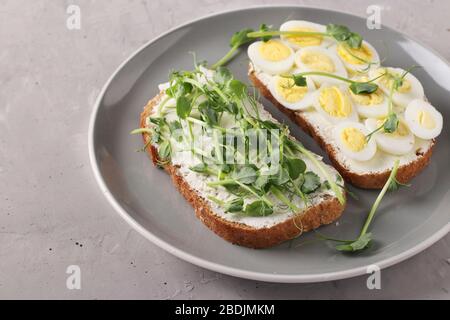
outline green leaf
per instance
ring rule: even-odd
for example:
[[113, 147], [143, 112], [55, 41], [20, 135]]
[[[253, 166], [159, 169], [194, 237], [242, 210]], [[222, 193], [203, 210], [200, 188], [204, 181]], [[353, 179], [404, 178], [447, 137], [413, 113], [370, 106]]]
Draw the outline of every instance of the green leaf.
[[150, 117], [150, 122], [158, 126], [162, 126], [166, 124], [166, 122], [164, 118], [158, 117]]
[[288, 170], [282, 167], [281, 167], [277, 174], [272, 176], [270, 181], [275, 184], [279, 186], [281, 186], [290, 181], [290, 176]]
[[260, 190], [265, 190], [267, 185], [269, 182], [269, 176], [265, 174], [258, 176], [254, 184], [254, 187]]
[[363, 40], [362, 36], [359, 34], [352, 32], [349, 37], [346, 41], [349, 46], [356, 49], [361, 48]]
[[212, 126], [217, 125], [219, 121], [219, 117], [218, 113], [214, 108], [209, 101], [203, 101], [198, 107], [198, 109], [204, 121], [206, 121], [208, 125]]
[[372, 240], [372, 234], [370, 233], [366, 233], [359, 238], [355, 241], [347, 244], [344, 244], [336, 246], [336, 249], [340, 251], [347, 252], [354, 252], [362, 250], [368, 247], [370, 244]]
[[154, 129], [151, 135], [151, 143], [154, 144], [159, 143], [161, 139], [161, 135], [159, 130]]
[[255, 182], [257, 178], [257, 174], [254, 168], [250, 166], [245, 166], [233, 175], [233, 178], [244, 184], [251, 184]]
[[189, 115], [190, 114], [192, 109], [192, 105], [190, 100], [184, 96], [181, 96], [177, 98], [176, 103], [176, 107], [177, 115], [182, 119], [186, 119]]
[[229, 185], [224, 185], [223, 187], [230, 193], [237, 196], [245, 196], [249, 193], [238, 185], [236, 184], [231, 184]]
[[306, 165], [304, 161], [300, 159], [296, 158], [290, 158], [286, 157], [285, 159], [285, 163], [288, 170], [289, 176], [290, 176], [292, 180], [296, 180], [300, 175], [304, 173], [306, 169]]
[[[261, 24], [259, 31], [261, 32], [265, 32], [269, 31], [269, 29], [267, 25], [265, 24]], [[270, 40], [271, 38], [272, 40], [272, 36], [268, 35], [266, 36], [264, 36], [260, 39], [264, 42], [266, 42]]]
[[238, 47], [246, 43], [252, 42], [255, 39], [249, 38], [248, 39], [247, 34], [254, 31], [253, 29], [246, 28], [235, 33], [232, 37], [230, 41], [230, 46], [233, 47]]
[[244, 202], [243, 198], [237, 198], [227, 202], [227, 203], [225, 207], [225, 212], [231, 212], [229, 213], [239, 212], [243, 211]]
[[176, 120], [169, 122], [168, 125], [171, 132], [173, 132], [182, 128], [182, 127], [180, 122]]
[[395, 91], [398, 91], [399, 88], [403, 86], [404, 78], [402, 77], [395, 77], [393, 83], [393, 87]]
[[258, 200], [250, 204], [246, 205], [244, 212], [249, 216], [251, 216], [258, 217], [271, 215], [273, 212], [273, 208], [272, 208], [265, 202], [261, 200]]
[[397, 129], [399, 124], [399, 120], [396, 114], [395, 113], [391, 113], [386, 120], [383, 125], [383, 128], [386, 133], [394, 133]]
[[214, 82], [218, 83], [219, 84], [224, 84], [233, 79], [233, 76], [229, 69], [223, 66], [221, 66], [217, 68], [213, 78], [214, 78]]
[[350, 38], [351, 34], [352, 34], [348, 27], [342, 25], [330, 24], [327, 27], [326, 31], [327, 33], [338, 41], [343, 42], [341, 41], [345, 41]]
[[342, 25], [330, 24], [327, 27], [327, 34], [329, 35], [339, 42], [346, 42], [346, 43], [349, 47], [354, 48], [356, 49], [361, 47], [363, 40], [362, 36], [360, 34], [353, 32], [347, 27]]
[[234, 79], [230, 81], [229, 80], [227, 87], [227, 88], [230, 93], [230, 94], [234, 95], [238, 98], [242, 98], [246, 95], [247, 91], [247, 86], [242, 82], [238, 80]]
[[176, 141], [181, 142], [183, 139], [183, 132], [181, 131], [182, 127], [180, 122], [176, 120], [175, 121], [169, 122], [168, 125], [169, 129], [171, 133], [172, 137], [176, 139]]
[[208, 171], [208, 166], [206, 164], [202, 163], [200, 164], [199, 164], [195, 166], [190, 167], [189, 169], [192, 171], [199, 173], [207, 173]]
[[177, 98], [183, 96], [192, 92], [193, 88], [191, 84], [186, 82], [183, 82], [182, 79], [178, 79], [173, 85], [166, 90], [166, 92], [170, 97]]
[[313, 172], [309, 171], [304, 174], [304, 181], [301, 187], [301, 191], [306, 194], [310, 194], [316, 191], [321, 185], [320, 179], [318, 175]]
[[163, 141], [159, 146], [158, 151], [158, 155], [161, 160], [166, 160], [170, 158], [171, 154], [171, 146], [169, 141], [167, 140], [165, 141]]
[[307, 86], [307, 81], [306, 77], [305, 77], [301, 75], [293, 75], [293, 79], [296, 86], [303, 87]]
[[260, 121], [260, 124], [265, 128], [270, 130], [275, 129], [281, 129], [281, 125], [271, 121], [266, 120], [264, 121]]
[[227, 164], [222, 164], [220, 169], [221, 169], [222, 172], [227, 174], [231, 172], [232, 168], [232, 166]]
[[350, 86], [350, 90], [355, 94], [370, 94], [376, 92], [378, 89], [379, 88], [377, 84], [369, 82], [353, 82]]
[[239, 113], [239, 109], [236, 103], [234, 102], [232, 102], [228, 104], [223, 107], [230, 113], [234, 115], [237, 115]]
[[410, 187], [410, 185], [408, 184], [401, 183], [394, 177], [390, 183], [389, 188], [388, 186], [388, 191], [396, 191], [402, 187]]

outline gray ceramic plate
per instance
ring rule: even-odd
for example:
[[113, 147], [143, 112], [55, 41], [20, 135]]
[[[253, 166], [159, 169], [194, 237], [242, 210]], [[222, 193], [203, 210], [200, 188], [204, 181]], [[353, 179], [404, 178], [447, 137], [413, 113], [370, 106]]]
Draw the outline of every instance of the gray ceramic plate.
[[[200, 19], [175, 29], [150, 42], [121, 65], [105, 86], [94, 109], [91, 122], [89, 148], [93, 170], [101, 188], [112, 205], [133, 227], [154, 243], [175, 255], [194, 264], [223, 273], [245, 278], [276, 282], [315, 282], [346, 278], [366, 273], [367, 266], [375, 264], [382, 268], [393, 265], [423, 250], [447, 234], [450, 229], [449, 131], [447, 126], [440, 137], [430, 165], [413, 182], [412, 186], [390, 195], [383, 202], [372, 228], [377, 244], [370, 250], [357, 255], [345, 255], [338, 253], [324, 243], [298, 244], [313, 238], [312, 233], [292, 242], [267, 250], [253, 250], [231, 245], [218, 237], [197, 220], [192, 209], [177, 191], [166, 174], [152, 166], [146, 154], [134, 152], [142, 145], [140, 137], [130, 136], [129, 132], [138, 126], [139, 115], [146, 102], [158, 92], [157, 85], [165, 81], [172, 69], [191, 69], [194, 62], [189, 52], [195, 51], [198, 58], [214, 62], [228, 50], [228, 39], [233, 32], [245, 27], [257, 27], [263, 22], [277, 26], [289, 19], [308, 20], [324, 24], [331, 23], [344, 24], [359, 32], [378, 49], [380, 55], [388, 57], [385, 64], [405, 68], [412, 65], [420, 65], [424, 68], [415, 71], [432, 103], [440, 109], [446, 119], [450, 119], [450, 66], [436, 53], [410, 38], [388, 28], [375, 31], [367, 31], [364, 19], [339, 12], [299, 7], [262, 7], [229, 12]], [[360, 197], [359, 202], [351, 201], [339, 224], [321, 228], [323, 233], [349, 239], [356, 235], [377, 192], [356, 190]], [[316, 144], [266, 101], [267, 108], [277, 118], [290, 126], [294, 135], [305, 143], [311, 150], [323, 154]], [[237, 77], [246, 81], [247, 59], [246, 54], [242, 54], [229, 65]]]

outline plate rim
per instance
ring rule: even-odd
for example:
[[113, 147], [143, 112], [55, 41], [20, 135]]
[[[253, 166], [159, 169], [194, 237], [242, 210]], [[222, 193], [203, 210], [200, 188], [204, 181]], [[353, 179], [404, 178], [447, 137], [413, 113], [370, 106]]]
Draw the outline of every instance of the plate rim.
[[[341, 11], [305, 5], [258, 5], [222, 11], [197, 18], [176, 26], [148, 41], [137, 49], [117, 67], [102, 88], [94, 104], [89, 121], [88, 136], [88, 148], [90, 164], [96, 181], [105, 197], [119, 215], [136, 231], [162, 249], [183, 260], [203, 268], [231, 276], [253, 280], [278, 283], [316, 283], [350, 278], [367, 274], [368, 266], [375, 265], [381, 270], [404, 261], [426, 249], [447, 235], [450, 231], [450, 222], [425, 240], [413, 247], [401, 253], [374, 263], [346, 270], [316, 274], [283, 275], [274, 273], [255, 272], [227, 266], [207, 260], [186, 252], [170, 244], [153, 234], [135, 220], [115, 199], [102, 176], [96, 160], [94, 146], [94, 130], [99, 108], [107, 90], [116, 77], [128, 63], [149, 46], [166, 36], [180, 29], [200, 21], [236, 12], [247, 11], [264, 8], [294, 8], [299, 9], [303, 8], [342, 14], [353, 17], [362, 18], [361, 16]], [[417, 43], [442, 60], [450, 69], [450, 63], [439, 52], [413, 37], [388, 26], [383, 25], [381, 27], [400, 34], [404, 37]]]

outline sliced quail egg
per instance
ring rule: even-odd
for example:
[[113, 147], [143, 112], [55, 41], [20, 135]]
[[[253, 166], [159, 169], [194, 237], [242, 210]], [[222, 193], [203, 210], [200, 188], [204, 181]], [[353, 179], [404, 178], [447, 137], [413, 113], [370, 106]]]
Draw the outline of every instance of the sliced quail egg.
[[278, 102], [287, 108], [293, 110], [303, 110], [313, 106], [313, 93], [316, 89], [314, 84], [311, 79], [307, 78], [307, 86], [303, 87], [299, 86], [296, 86], [293, 79], [280, 76], [273, 76], [269, 85], [269, 89], [271, 93], [275, 98]]
[[335, 141], [337, 145], [344, 155], [354, 160], [361, 161], [367, 161], [373, 158], [375, 154], [377, 149], [375, 141], [371, 140], [367, 141], [366, 137], [369, 133], [366, 127], [360, 123], [356, 122], [343, 122], [336, 126], [333, 130], [333, 136]]
[[[367, 94], [356, 94], [349, 90], [350, 95], [352, 99], [353, 104], [356, 108], [360, 116], [366, 118], [385, 118], [389, 111], [389, 102], [383, 91], [379, 87], [378, 90], [373, 93]], [[360, 82], [366, 82], [370, 80], [368, 77], [363, 76], [352, 80]]]
[[[322, 72], [327, 73], [345, 78], [348, 76], [344, 66], [337, 56], [329, 50], [321, 47], [310, 47], [299, 50], [295, 55], [295, 63], [302, 72]], [[342, 83], [342, 81], [328, 77], [316, 75], [311, 76], [315, 83], [319, 85], [325, 82], [334, 83]]]
[[342, 42], [333, 47], [333, 49], [344, 64], [347, 69], [351, 72], [356, 72], [361, 71], [369, 67], [374, 64], [380, 64], [380, 59], [378, 54], [375, 48], [371, 44], [364, 40], [360, 48], [353, 48], [349, 47], [346, 43]]
[[[406, 122], [400, 118], [398, 127], [396, 131], [392, 133], [387, 133], [382, 130], [379, 131], [374, 134], [371, 140], [374, 139], [380, 149], [387, 153], [400, 156], [400, 155], [404, 155], [412, 151], [415, 143], [415, 138], [408, 126]], [[385, 120], [386, 119], [368, 119], [364, 122], [367, 128], [370, 132], [373, 132], [382, 126]]]
[[321, 115], [331, 123], [336, 123], [344, 121], [358, 121], [358, 116], [356, 110], [353, 105], [348, 93], [348, 89], [346, 85], [330, 84], [324, 84], [321, 88], [314, 93], [314, 106]]
[[[293, 49], [299, 49], [307, 47], [316, 46], [320, 46], [325, 47], [329, 46], [333, 44], [332, 40], [328, 39], [328, 38], [318, 34], [319, 35], [309, 35], [287, 36], [282, 35], [281, 39], [285, 40]], [[286, 22], [280, 27], [280, 31], [290, 31], [307, 32], [326, 33], [326, 26], [319, 24], [306, 21], [298, 20], [293, 20]]]
[[256, 67], [271, 75], [279, 74], [287, 72], [294, 66], [294, 52], [286, 43], [280, 40], [274, 40], [274, 39], [266, 42], [260, 41], [251, 44], [248, 49], [248, 54], [251, 61]]
[[435, 109], [432, 105], [425, 101], [421, 100], [413, 100], [408, 106], [405, 111], [405, 120], [408, 124], [411, 130], [417, 137], [428, 140], [429, 139], [433, 139], [440, 135], [443, 127], [443, 119], [442, 114]]
[[405, 73], [406, 75], [402, 81], [401, 85], [398, 89], [394, 91], [392, 100], [396, 104], [405, 109], [411, 101], [417, 99], [424, 99], [424, 91], [423, 87], [419, 81], [415, 76], [410, 73], [406, 74], [405, 70], [398, 68], [377, 68], [370, 71], [370, 77], [373, 79], [380, 77], [376, 82], [380, 85], [381, 88], [388, 96], [396, 78], [401, 78]]

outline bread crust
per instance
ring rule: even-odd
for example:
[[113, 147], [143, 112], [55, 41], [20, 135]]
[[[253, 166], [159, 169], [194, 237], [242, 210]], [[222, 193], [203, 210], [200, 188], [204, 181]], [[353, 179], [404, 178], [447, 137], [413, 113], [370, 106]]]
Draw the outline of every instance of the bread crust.
[[[336, 197], [328, 196], [318, 204], [307, 209], [302, 215], [298, 215], [293, 217], [273, 226], [264, 228], [254, 228], [245, 224], [226, 220], [213, 212], [207, 200], [202, 197], [194, 190], [190, 186], [183, 177], [179, 173], [179, 168], [170, 164], [161, 166], [171, 177], [176, 188], [193, 207], [196, 215], [205, 225], [219, 236], [228, 241], [234, 244], [257, 249], [272, 247], [288, 240], [294, 239], [303, 233], [317, 228], [322, 225], [329, 224], [333, 222], [339, 218], [344, 210], [345, 206], [340, 203]], [[161, 93], [146, 104], [140, 118], [140, 128], [147, 128], [146, 119], [152, 113], [152, 109], [158, 104], [161, 99], [162, 95]], [[155, 166], [158, 166], [158, 155], [157, 150], [154, 146], [149, 144], [147, 150], [148, 153]], [[143, 134], [144, 143], [147, 145], [151, 138], [149, 134]]]
[[[273, 96], [268, 88], [259, 80], [254, 71], [250, 67], [249, 72], [249, 78], [256, 88], [258, 88], [262, 95], [271, 102], [281, 111], [287, 115], [305, 131], [309, 135], [314, 139], [327, 154], [335, 169], [341, 174], [345, 181], [357, 187], [365, 189], [382, 189], [389, 177], [391, 170], [387, 170], [379, 173], [372, 173], [360, 174], [351, 171], [338, 161], [336, 151], [331, 145], [327, 143], [312, 125], [303, 117], [301, 113], [288, 109], [279, 103]], [[430, 147], [424, 154], [418, 154], [418, 159], [406, 165], [400, 166], [397, 173], [397, 180], [401, 183], [406, 184], [423, 170], [428, 164], [432, 155], [435, 142], [435, 139]]]

